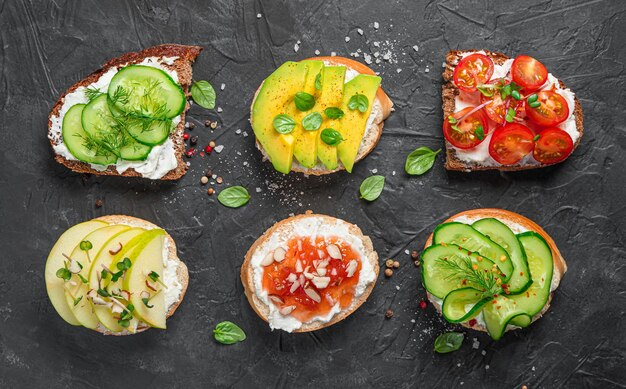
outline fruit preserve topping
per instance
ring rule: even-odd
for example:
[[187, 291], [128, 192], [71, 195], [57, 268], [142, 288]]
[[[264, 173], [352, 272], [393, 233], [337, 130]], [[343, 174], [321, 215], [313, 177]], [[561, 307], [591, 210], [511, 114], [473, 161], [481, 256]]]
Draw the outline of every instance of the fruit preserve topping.
[[261, 263], [264, 268], [262, 280], [262, 287], [268, 294], [271, 301], [278, 309], [282, 315], [290, 315], [302, 322], [308, 322], [317, 317], [327, 315], [337, 303], [341, 309], [349, 307], [353, 300], [362, 265], [360, 256], [350, 245], [336, 237], [294, 237], [288, 241], [287, 248], [280, 247], [268, 253]]

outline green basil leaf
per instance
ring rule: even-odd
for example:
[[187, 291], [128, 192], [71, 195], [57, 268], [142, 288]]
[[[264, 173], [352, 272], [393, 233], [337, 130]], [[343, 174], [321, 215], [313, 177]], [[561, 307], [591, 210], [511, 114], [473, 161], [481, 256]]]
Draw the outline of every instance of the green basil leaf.
[[313, 108], [315, 104], [315, 99], [311, 94], [304, 92], [297, 92], [294, 99], [295, 104], [297, 109], [301, 111], [307, 111]]
[[441, 151], [441, 149], [434, 151], [427, 147], [419, 147], [408, 155], [406, 159], [405, 166], [405, 170], [408, 174], [413, 175], [419, 175], [423, 174], [432, 168], [436, 157]]
[[461, 346], [464, 339], [464, 334], [456, 332], [449, 332], [439, 335], [436, 339], [434, 345], [434, 351], [441, 353], [447, 353], [458, 350]]
[[294, 119], [290, 116], [286, 114], [279, 114], [273, 119], [273, 123], [274, 129], [278, 132], [282, 134], [287, 134], [292, 132], [295, 127], [296, 123]]
[[319, 129], [322, 123], [323, 119], [321, 114], [317, 112], [312, 112], [304, 117], [302, 121], [302, 125], [305, 130], [310, 131], [314, 131]]
[[322, 88], [322, 82], [321, 80], [322, 76], [322, 72], [320, 71], [317, 75], [315, 79], [314, 85], [316, 90], [321, 90]]
[[348, 107], [350, 110], [354, 110], [358, 109], [362, 113], [366, 112], [369, 106], [369, 102], [366, 96], [358, 93], [351, 97], [348, 103]]
[[220, 343], [228, 345], [240, 342], [246, 339], [246, 335], [240, 327], [233, 323], [229, 321], [223, 321], [217, 325], [213, 331], [214, 339]]
[[375, 175], [367, 178], [363, 181], [360, 187], [360, 197], [368, 201], [373, 201], [377, 199], [380, 195], [384, 187], [385, 181], [385, 177], [381, 175]]
[[335, 107], [329, 107], [324, 110], [324, 114], [330, 119], [339, 119], [343, 117], [344, 116], [344, 112], [339, 108]]
[[320, 137], [323, 142], [331, 146], [336, 146], [342, 142], [343, 138], [340, 133], [336, 130], [331, 128], [327, 128], [323, 130], [322, 131]]
[[215, 107], [216, 99], [216, 93], [214, 89], [210, 83], [204, 80], [200, 80], [202, 81], [197, 81], [192, 84], [191, 92], [192, 96], [194, 102], [204, 108], [208, 109], [212, 109]]
[[239, 186], [235, 186], [224, 189], [218, 195], [218, 201], [223, 205], [227, 207], [236, 208], [240, 207], [244, 205], [249, 201], [250, 197], [248, 192], [245, 187]]

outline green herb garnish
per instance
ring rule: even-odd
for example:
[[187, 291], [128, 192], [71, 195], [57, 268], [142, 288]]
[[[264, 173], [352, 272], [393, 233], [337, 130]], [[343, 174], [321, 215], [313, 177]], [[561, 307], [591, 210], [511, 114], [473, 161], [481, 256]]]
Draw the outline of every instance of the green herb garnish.
[[314, 84], [316, 90], [321, 90], [322, 88], [322, 79], [321, 81], [322, 76], [322, 72], [320, 71], [316, 76]]
[[292, 132], [295, 127], [296, 123], [294, 119], [290, 116], [286, 114], [279, 114], [274, 117], [273, 122], [273, 126], [275, 130], [281, 134], [288, 134]]
[[69, 281], [71, 278], [72, 273], [66, 268], [64, 267], [57, 270], [56, 275], [57, 277], [62, 279], [65, 281]]
[[540, 135], [538, 134], [534, 136], [533, 139], [534, 142], [538, 141], [540, 139]]
[[82, 295], [76, 298], [73, 298], [73, 305], [75, 306], [82, 300], [83, 296]]
[[381, 175], [376, 175], [368, 177], [364, 180], [360, 186], [360, 198], [364, 199], [368, 201], [374, 201], [379, 197], [383, 190], [385, 182], [385, 177]]
[[509, 108], [507, 111], [505, 118], [506, 122], [511, 123], [514, 121], [514, 118], [516, 114], [516, 112], [514, 108]]
[[79, 273], [77, 273], [77, 276], [81, 279], [82, 283], [87, 284], [89, 282], [88, 279], [87, 279]]
[[304, 117], [302, 121], [302, 125], [305, 130], [310, 131], [315, 131], [319, 129], [322, 123], [323, 119], [321, 114], [317, 112], [312, 112]]
[[330, 119], [340, 119], [344, 116], [344, 112], [339, 108], [335, 107], [329, 107], [324, 110], [324, 114]]
[[475, 130], [474, 133], [477, 138], [482, 141], [485, 137], [484, 130], [482, 126], [478, 126]]
[[105, 269], [103, 269], [101, 273], [101, 279], [106, 279], [108, 276], [109, 272]]
[[229, 321], [224, 321], [216, 325], [213, 331], [214, 339], [220, 343], [228, 345], [240, 342], [246, 339], [246, 335], [240, 327], [233, 323]]
[[250, 196], [248, 192], [245, 187], [239, 186], [235, 186], [224, 189], [218, 195], [218, 201], [223, 205], [227, 207], [233, 208], [237, 208], [242, 206], [249, 202]]
[[434, 351], [438, 353], [447, 353], [452, 352], [458, 350], [461, 346], [464, 339], [464, 334], [456, 332], [449, 332], [439, 335], [436, 339], [434, 345]]
[[111, 295], [106, 289], [98, 288], [97, 290], [97, 294], [103, 297], [111, 297]]
[[315, 100], [314, 96], [308, 93], [304, 92], [297, 92], [294, 99], [295, 104], [297, 109], [301, 111], [307, 111], [313, 108], [315, 104]]
[[367, 97], [365, 95], [359, 94], [357, 93], [351, 97], [348, 103], [348, 107], [350, 110], [354, 110], [358, 109], [362, 113], [366, 112], [369, 106], [369, 102]]
[[102, 92], [97, 88], [93, 87], [89, 87], [85, 89], [85, 96], [87, 97], [88, 101], [89, 102], [90, 102], [101, 95], [105, 93], [103, 92]]
[[130, 268], [132, 265], [131, 260], [127, 257], [124, 258], [124, 259], [116, 264], [116, 267], [120, 270], [124, 271], [130, 269]]
[[204, 108], [209, 109], [214, 109], [216, 102], [216, 93], [213, 87], [209, 82], [204, 80], [200, 80], [193, 83], [191, 88], [191, 92], [192, 96], [194, 102]]
[[323, 130], [322, 131], [320, 135], [321, 140], [328, 145], [332, 146], [336, 146], [342, 142], [344, 140], [341, 134], [336, 130], [331, 128], [327, 128]]
[[142, 301], [147, 308], [154, 308], [152, 307], [154, 306], [149, 304], [150, 298], [142, 298]]
[[413, 175], [419, 175], [423, 174], [432, 168], [436, 157], [441, 151], [441, 149], [434, 151], [427, 147], [419, 147], [408, 155], [406, 159], [405, 166], [405, 170], [408, 174]]
[[[446, 259], [442, 258], [437, 258], [436, 265], [441, 268], [450, 271], [445, 279], [468, 283], [476, 289], [483, 292], [483, 296], [493, 295], [499, 293], [503, 290], [499, 285], [500, 278], [495, 276], [493, 271], [486, 271], [479, 267], [475, 268], [470, 258], [463, 256], [455, 255]], [[495, 267], [497, 274], [500, 274], [499, 268]]]

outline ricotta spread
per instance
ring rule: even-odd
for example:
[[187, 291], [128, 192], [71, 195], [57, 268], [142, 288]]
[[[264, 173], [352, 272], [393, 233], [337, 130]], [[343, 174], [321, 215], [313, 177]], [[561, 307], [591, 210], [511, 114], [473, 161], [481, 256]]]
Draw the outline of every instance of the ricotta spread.
[[[569, 88], [561, 88], [557, 78], [549, 72], [547, 82], [538, 90], [552, 89], [554, 85], [554, 91], [564, 97], [568, 104], [569, 112], [569, 117], [562, 123], [556, 126], [569, 134], [575, 144], [580, 135], [576, 126], [576, 120], [574, 115], [575, 103], [575, 95]], [[493, 132], [492, 130], [479, 145], [471, 149], [460, 149], [453, 146], [456, 151], [457, 158], [465, 162], [475, 163], [479, 163], [486, 166], [503, 166], [490, 156], [489, 151], [489, 145]], [[499, 65], [494, 63], [494, 72], [490, 80], [503, 78], [508, 75], [514, 59], [507, 59], [503, 64]], [[469, 100], [464, 92], [455, 97], [455, 113], [469, 106], [476, 106], [481, 102]], [[523, 165], [539, 165], [540, 163], [536, 161], [530, 153], [523, 158], [519, 163]], [[466, 52], [462, 54], [463, 58], [474, 53], [472, 52]], [[486, 55], [483, 50], [476, 52]]]
[[[93, 83], [87, 86], [81, 86], [64, 97], [62, 105], [58, 115], [50, 117], [52, 125], [48, 135], [54, 144], [53, 148], [55, 153], [62, 156], [68, 160], [77, 160], [71, 153], [63, 141], [62, 132], [62, 125], [64, 116], [71, 107], [77, 104], [84, 104], [89, 103], [84, 91], [89, 88], [97, 89], [101, 92], [106, 93], [111, 80], [118, 71], [128, 64], [124, 64], [116, 68], [112, 68], [102, 75]], [[159, 179], [177, 166], [175, 146], [169, 137], [163, 144], [153, 147], [145, 161], [128, 161], [120, 160], [113, 165], [120, 175], [131, 167], [145, 178]], [[149, 57], [137, 64], [157, 68], [166, 72], [176, 83], [179, 79], [177, 72], [162, 65], [172, 65], [178, 57]], [[98, 171], [105, 171], [109, 166], [90, 164], [91, 168]], [[180, 115], [172, 119], [174, 127], [178, 125], [182, 119]]]
[[[350, 245], [353, 251], [357, 253], [361, 259], [361, 268], [358, 282], [355, 288], [354, 295], [355, 300], [364, 293], [368, 285], [375, 281], [376, 275], [372, 265], [367, 259], [367, 254], [362, 240], [349, 231], [350, 223], [337, 219], [331, 222], [326, 218], [312, 216], [294, 220], [287, 228], [276, 231], [258, 246], [251, 259], [253, 274], [254, 291], [256, 295], [269, 309], [268, 320], [271, 329], [280, 329], [289, 332], [299, 329], [304, 323], [289, 315], [282, 315], [274, 304], [270, 300], [268, 294], [262, 287], [262, 280], [264, 269], [261, 263], [268, 253], [279, 247], [286, 247], [289, 240], [295, 236], [322, 237], [337, 237], [342, 241]], [[316, 322], [327, 323], [342, 310], [337, 302], [326, 315], [315, 317], [305, 324]]]

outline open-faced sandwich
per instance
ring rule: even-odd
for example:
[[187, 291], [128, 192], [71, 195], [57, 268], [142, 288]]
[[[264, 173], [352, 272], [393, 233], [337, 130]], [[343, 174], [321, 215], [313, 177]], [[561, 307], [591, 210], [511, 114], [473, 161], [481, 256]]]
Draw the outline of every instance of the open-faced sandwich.
[[443, 78], [443, 131], [446, 142], [446, 170], [472, 171], [496, 169], [508, 171], [538, 168], [558, 163], [566, 159], [578, 145], [583, 133], [583, 114], [581, 106], [573, 92], [547, 70], [541, 62], [524, 54], [512, 59], [503, 54], [494, 52], [469, 50], [465, 51], [451, 51], [447, 54]]
[[257, 140], [256, 144], [265, 158], [270, 160], [276, 170], [285, 174], [293, 171], [314, 175], [328, 174], [344, 169], [351, 172], [355, 163], [363, 158], [373, 150], [381, 136], [384, 122], [391, 112], [393, 104], [381, 87], [381, 79], [370, 69], [357, 61], [340, 57], [318, 57], [297, 62], [286, 62], [270, 75], [257, 90], [251, 108], [251, 124]]
[[241, 267], [241, 279], [250, 305], [263, 320], [267, 321], [272, 329], [281, 329], [288, 332], [307, 332], [323, 328], [339, 322], [351, 314], [367, 299], [373, 288], [379, 272], [378, 256], [369, 237], [365, 236], [357, 226], [330, 216], [308, 213], [292, 217], [277, 223], [263, 234], [250, 248]]
[[186, 95], [192, 80], [192, 63], [201, 51], [201, 47], [170, 44], [165, 44], [136, 52], [129, 53], [109, 61], [102, 67], [68, 89], [53, 106], [48, 122], [48, 137], [55, 154], [55, 160], [76, 172], [109, 175], [138, 176], [153, 179], [174, 180], [183, 176], [188, 168], [182, 157], [185, 151], [183, 136], [184, 130], [184, 118], [188, 105]]
[[55, 309], [66, 322], [76, 326], [80, 325], [107, 335], [126, 335], [144, 331], [152, 327], [166, 329], [166, 319], [173, 314], [184, 297], [188, 284], [188, 271], [186, 265], [178, 258], [175, 244], [171, 236], [162, 229], [147, 221], [129, 216], [109, 215], [78, 224], [63, 233], [50, 252], [45, 268], [45, 278], [48, 295]]
[[543, 229], [530, 220], [516, 213], [499, 209], [478, 209], [458, 213], [437, 227], [426, 243], [422, 257], [422, 280], [429, 299], [448, 322], [461, 324], [466, 327], [487, 332], [495, 340], [500, 339], [505, 331], [528, 326], [548, 310], [552, 296], [567, 268], [565, 261], [553, 241]]

